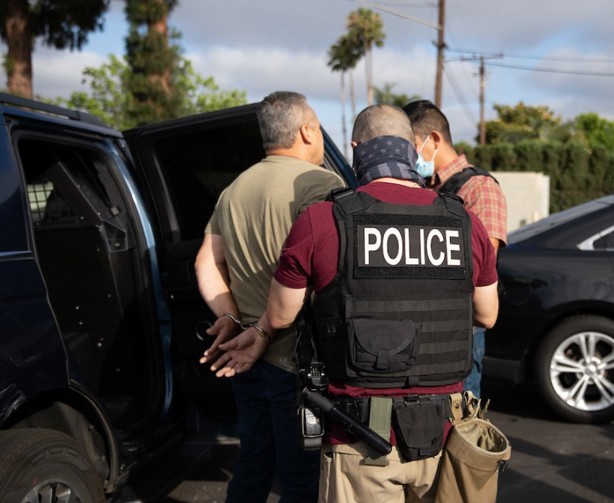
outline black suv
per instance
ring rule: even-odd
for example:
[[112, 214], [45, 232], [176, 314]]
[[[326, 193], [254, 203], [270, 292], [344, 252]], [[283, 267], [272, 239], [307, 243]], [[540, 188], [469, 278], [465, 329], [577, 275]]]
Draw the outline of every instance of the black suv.
[[[232, 432], [233, 400], [227, 380], [217, 379], [197, 362], [208, 342], [202, 331], [215, 319], [199, 296], [193, 266], [205, 226], [221, 191], [241, 172], [264, 156], [256, 115], [256, 104], [149, 125], [119, 134], [86, 114], [0, 93], [0, 365], [0, 501], [57, 501], [61, 494], [73, 501], [97, 502], [120, 490], [143, 463], [194, 435], [214, 439]], [[342, 155], [326, 135], [325, 167], [341, 174], [351, 186], [354, 178]]]

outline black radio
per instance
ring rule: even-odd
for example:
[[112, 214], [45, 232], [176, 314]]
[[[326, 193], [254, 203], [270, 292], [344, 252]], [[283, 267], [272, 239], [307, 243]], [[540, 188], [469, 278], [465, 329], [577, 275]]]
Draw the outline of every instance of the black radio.
[[299, 376], [300, 387], [302, 391], [299, 398], [299, 403], [297, 411], [300, 431], [299, 436], [302, 442], [303, 449], [308, 450], [319, 450], [322, 443], [322, 438], [325, 430], [324, 425], [324, 417], [321, 408], [315, 405], [306, 403], [305, 398], [304, 390], [319, 393], [325, 393], [328, 386], [328, 378], [325, 373], [324, 364], [320, 362], [311, 362], [309, 369], [300, 369]]

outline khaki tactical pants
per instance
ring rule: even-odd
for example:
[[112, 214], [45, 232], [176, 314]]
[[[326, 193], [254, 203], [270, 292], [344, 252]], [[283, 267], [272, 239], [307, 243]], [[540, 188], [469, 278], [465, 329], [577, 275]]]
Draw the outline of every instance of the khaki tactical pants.
[[368, 502], [403, 503], [432, 502], [437, 484], [438, 467], [440, 463], [441, 453], [434, 457], [412, 462], [401, 462], [396, 446], [387, 457], [389, 461], [388, 466], [374, 466], [362, 464], [367, 452], [365, 445], [361, 441], [350, 445], [322, 445], [319, 493], [319, 503]]

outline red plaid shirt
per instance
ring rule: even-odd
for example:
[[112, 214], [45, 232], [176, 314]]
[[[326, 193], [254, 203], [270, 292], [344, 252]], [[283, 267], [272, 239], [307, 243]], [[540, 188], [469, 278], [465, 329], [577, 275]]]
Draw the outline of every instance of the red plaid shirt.
[[[501, 246], [505, 246], [507, 239], [507, 213], [506, 200], [499, 184], [490, 177], [484, 176], [473, 176], [459, 190], [458, 194], [464, 201], [465, 207], [471, 210], [479, 217], [487, 231], [490, 238], [496, 238], [501, 242]], [[434, 189], [437, 190], [453, 175], [472, 165], [467, 160], [465, 155], [461, 155], [441, 169], [436, 172]]]

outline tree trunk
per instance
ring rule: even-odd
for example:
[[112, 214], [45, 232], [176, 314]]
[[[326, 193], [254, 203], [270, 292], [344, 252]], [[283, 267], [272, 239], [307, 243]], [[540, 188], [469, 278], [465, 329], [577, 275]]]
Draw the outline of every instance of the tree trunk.
[[28, 0], [8, 0], [6, 22], [5, 26], [8, 51], [6, 58], [7, 88], [9, 93], [29, 98], [33, 98], [32, 81], [32, 37], [28, 19], [29, 9]]
[[374, 95], [373, 86], [372, 58], [372, 52], [370, 46], [365, 49], [365, 62], [367, 85], [367, 105], [369, 106], [373, 104], [373, 93]]
[[345, 112], [346, 108], [345, 78], [345, 71], [341, 71], [340, 92], [341, 104], [342, 108], [341, 113], [342, 127], [343, 149], [344, 155], [347, 161], [348, 157], [348, 144], [346, 122], [346, 116]]
[[353, 74], [353, 70], [350, 70], [349, 74], [350, 76], [350, 90], [351, 104], [352, 120], [352, 124], [353, 124], [356, 118], [356, 105], [355, 90]]
[[[162, 42], [164, 46], [164, 50], [168, 48], [168, 18], [166, 15], [159, 20], [148, 22], [148, 29], [149, 33], [156, 34]], [[171, 67], [165, 66], [161, 74], [153, 75], [151, 77], [153, 81], [159, 84], [164, 93], [168, 96], [171, 94]]]

